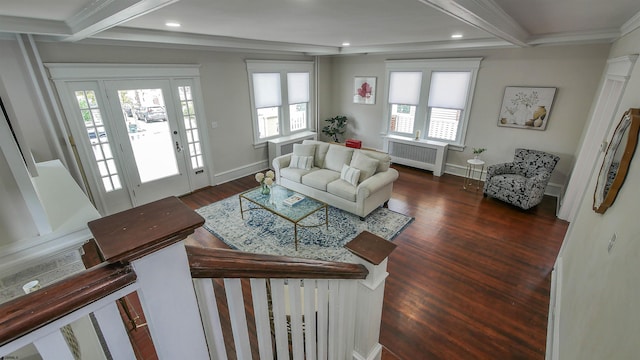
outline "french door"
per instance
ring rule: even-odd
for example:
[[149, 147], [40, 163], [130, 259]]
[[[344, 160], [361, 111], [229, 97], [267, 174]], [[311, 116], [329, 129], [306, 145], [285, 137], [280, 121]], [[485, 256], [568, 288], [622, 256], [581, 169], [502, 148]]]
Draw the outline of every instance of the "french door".
[[193, 79], [153, 79], [131, 80], [120, 80], [68, 81], [56, 83], [84, 172], [95, 202], [102, 214], [109, 214], [157, 200], [169, 196], [178, 196], [209, 184], [205, 164], [200, 133], [196, 91], [198, 82]]
[[110, 119], [122, 156], [121, 161], [123, 165], [128, 187], [134, 201], [134, 205], [141, 205], [167, 196], [184, 194], [190, 191], [187, 173], [187, 161], [184, 150], [185, 139], [177, 121], [175, 104], [172, 100], [169, 80], [155, 80], [133, 81], [105, 81], [108, 103], [114, 118]]

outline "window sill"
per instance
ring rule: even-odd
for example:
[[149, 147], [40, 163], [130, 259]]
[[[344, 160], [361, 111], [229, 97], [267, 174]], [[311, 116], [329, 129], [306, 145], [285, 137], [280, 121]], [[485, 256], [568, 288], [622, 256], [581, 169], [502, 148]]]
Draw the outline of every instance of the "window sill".
[[448, 144], [448, 150], [458, 151], [461, 152], [465, 150], [465, 145], [454, 144], [441, 141], [425, 139], [421, 138], [416, 140], [415, 137], [392, 134], [386, 134], [385, 137], [396, 139], [399, 139], [407, 141], [419, 142], [429, 144]]
[[259, 142], [254, 144], [254, 148], [259, 149], [257, 148], [262, 148], [267, 146], [269, 142], [276, 143], [286, 143], [295, 142], [298, 140], [309, 138], [311, 135], [315, 139], [317, 139], [317, 133], [312, 131], [303, 131], [292, 134], [268, 139]]

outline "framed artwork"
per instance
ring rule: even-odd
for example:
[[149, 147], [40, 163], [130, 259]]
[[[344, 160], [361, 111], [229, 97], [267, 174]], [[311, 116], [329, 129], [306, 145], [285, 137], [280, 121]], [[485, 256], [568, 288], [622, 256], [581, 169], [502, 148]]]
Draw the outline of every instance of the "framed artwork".
[[553, 87], [519, 87], [507, 86], [505, 90], [498, 120], [498, 126], [537, 130], [545, 130], [548, 122], [551, 109], [557, 88]]
[[353, 102], [357, 104], [375, 104], [376, 84], [376, 77], [354, 77], [354, 89]]

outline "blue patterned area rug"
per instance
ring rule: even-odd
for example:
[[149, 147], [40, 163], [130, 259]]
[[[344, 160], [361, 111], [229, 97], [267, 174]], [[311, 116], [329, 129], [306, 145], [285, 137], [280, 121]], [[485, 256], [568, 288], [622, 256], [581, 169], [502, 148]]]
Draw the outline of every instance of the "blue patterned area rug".
[[247, 252], [307, 258], [343, 262], [355, 262], [355, 257], [343, 246], [361, 232], [365, 230], [392, 241], [414, 218], [383, 208], [376, 209], [362, 221], [360, 217], [329, 206], [329, 225], [328, 230], [324, 225], [325, 212], [320, 210], [303, 220], [301, 224], [313, 225], [322, 223], [322, 226], [305, 228], [298, 225], [298, 252], [294, 246], [294, 224], [266, 210], [253, 210], [244, 213], [244, 220], [241, 219], [238, 196], [233, 196], [196, 210], [205, 220], [204, 228], [234, 249]]

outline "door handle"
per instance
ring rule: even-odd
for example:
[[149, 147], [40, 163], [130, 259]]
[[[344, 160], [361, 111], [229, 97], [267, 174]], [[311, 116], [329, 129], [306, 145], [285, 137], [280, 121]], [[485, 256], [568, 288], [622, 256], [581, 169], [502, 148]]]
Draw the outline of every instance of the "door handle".
[[183, 151], [182, 150], [182, 147], [178, 144], [180, 143], [176, 141], [175, 143], [176, 147], [176, 151], [179, 152]]

